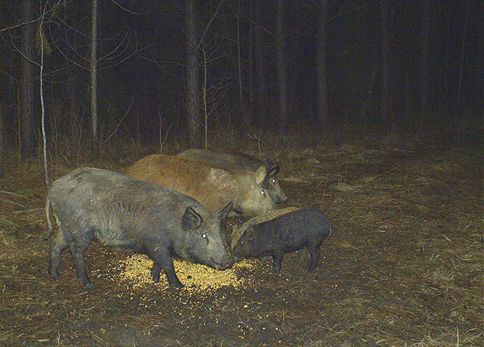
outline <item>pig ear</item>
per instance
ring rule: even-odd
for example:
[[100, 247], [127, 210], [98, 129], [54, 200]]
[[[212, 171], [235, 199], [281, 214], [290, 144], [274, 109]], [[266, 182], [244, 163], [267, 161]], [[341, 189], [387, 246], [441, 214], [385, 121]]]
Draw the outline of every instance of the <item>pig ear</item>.
[[233, 204], [231, 200], [226, 206], [220, 209], [216, 212], [218, 216], [221, 220], [224, 220], [232, 210], [233, 208]]
[[262, 183], [264, 180], [267, 174], [267, 172], [264, 166], [260, 166], [256, 172], [254, 176], [254, 181], [255, 185], [262, 185]]
[[277, 174], [279, 172], [280, 168], [279, 164], [275, 163], [266, 170], [267, 172], [267, 176], [273, 176]]
[[249, 241], [253, 240], [254, 236], [254, 232], [255, 233], [253, 228], [251, 226], [250, 228], [246, 230], [246, 236], [248, 241]]
[[191, 207], [187, 207], [184, 214], [182, 218], [182, 229], [186, 232], [190, 230], [195, 230], [199, 228], [203, 221], [202, 217]]

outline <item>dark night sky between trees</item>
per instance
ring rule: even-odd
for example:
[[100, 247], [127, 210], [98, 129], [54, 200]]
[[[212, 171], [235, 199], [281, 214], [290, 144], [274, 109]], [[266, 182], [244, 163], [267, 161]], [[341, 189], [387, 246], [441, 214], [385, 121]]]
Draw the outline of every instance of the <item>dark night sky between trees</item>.
[[[157, 137], [160, 118], [165, 128], [173, 124], [177, 132], [186, 128], [185, 87], [186, 38], [184, 1], [154, 1], [102, 0], [99, 6], [99, 57], [108, 56], [99, 61], [99, 111], [101, 124], [117, 124], [123, 119], [121, 130], [134, 134], [139, 121], [142, 141], [150, 141]], [[465, 126], [481, 126], [484, 112], [484, 2], [480, 0], [429, 0], [429, 105], [427, 114], [421, 114], [421, 63], [423, 15], [422, 1], [392, 0], [390, 4], [390, 39], [391, 49], [390, 72], [392, 111], [388, 121], [408, 128], [421, 124], [459, 124]], [[215, 17], [220, 1], [197, 1], [197, 23], [200, 36], [210, 22], [202, 45], [210, 57], [207, 67], [209, 106], [221, 101], [209, 120], [213, 127], [235, 122], [238, 117], [239, 89], [237, 63], [237, 41], [239, 39], [244, 99], [254, 126], [273, 127], [277, 125], [279, 113], [275, 31], [277, 1], [260, 1], [261, 21], [254, 17], [254, 1], [225, 0]], [[329, 124], [361, 123], [364, 111], [366, 123], [381, 123], [381, 76], [381, 51], [382, 41], [380, 0], [329, 1], [327, 62], [328, 66]], [[67, 1], [46, 21], [45, 32], [52, 51], [45, 59], [44, 92], [48, 122], [69, 126], [65, 116], [74, 108], [83, 121], [88, 123], [89, 109], [87, 58], [90, 14], [90, 1]], [[316, 71], [316, 41], [319, 1], [285, 1], [284, 19], [288, 73], [290, 123], [312, 122], [317, 118]], [[19, 47], [20, 29], [2, 31], [1, 99], [7, 136], [13, 136], [18, 125]], [[1, 28], [7, 28], [20, 23], [20, 7], [17, 1], [2, 0], [1, 5]], [[261, 27], [266, 76], [255, 75], [254, 28]], [[259, 100], [255, 86], [262, 77], [268, 82], [266, 100]], [[47, 1], [34, 1], [34, 17], [38, 18]], [[240, 36], [237, 35], [237, 13], [240, 14]], [[76, 79], [76, 87], [73, 92], [68, 81]], [[49, 1], [46, 8], [51, 8], [54, 1]], [[36, 62], [40, 54], [36, 51]]]

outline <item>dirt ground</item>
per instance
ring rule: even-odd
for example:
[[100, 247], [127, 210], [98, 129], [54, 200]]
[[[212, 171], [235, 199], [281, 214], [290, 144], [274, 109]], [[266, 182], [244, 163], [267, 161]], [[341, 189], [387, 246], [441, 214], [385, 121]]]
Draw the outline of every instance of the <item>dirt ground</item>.
[[[231, 270], [243, 281], [241, 285], [197, 290], [167, 288], [148, 282], [137, 287], [119, 279], [120, 265], [130, 255], [103, 248], [94, 242], [88, 249], [86, 263], [95, 288], [87, 291], [77, 281], [69, 253], [65, 251], [61, 267], [61, 279], [55, 282], [47, 275], [49, 240], [44, 240], [46, 225], [43, 208], [46, 191], [42, 164], [34, 161], [20, 164], [9, 163], [0, 184], [0, 346], [388, 346], [484, 346], [483, 159], [482, 148], [449, 146], [445, 148], [430, 146], [424, 149], [372, 148], [353, 145], [340, 145], [331, 147], [320, 146], [264, 153], [282, 163], [280, 182], [289, 198], [288, 206], [318, 206], [333, 223], [333, 237], [323, 243], [320, 263], [314, 274], [303, 271], [308, 257], [305, 250], [287, 255], [280, 275], [273, 274], [270, 259], [255, 259], [248, 262], [251, 266]], [[60, 161], [53, 168], [53, 176], [57, 178], [75, 168]], [[102, 166], [117, 169], [130, 163], [113, 162]]]

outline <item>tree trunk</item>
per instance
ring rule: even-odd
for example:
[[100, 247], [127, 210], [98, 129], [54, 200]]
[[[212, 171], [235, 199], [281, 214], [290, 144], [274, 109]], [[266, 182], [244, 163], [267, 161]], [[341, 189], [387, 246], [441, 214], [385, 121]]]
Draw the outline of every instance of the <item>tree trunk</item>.
[[[247, 72], [248, 77], [247, 81], [247, 87], [248, 101], [249, 105], [247, 105], [246, 109], [250, 123], [254, 122], [253, 116], [254, 114], [254, 71], [254, 23], [252, 20], [249, 24], [248, 40], [247, 47], [247, 59], [248, 63]], [[250, 1], [249, 7], [249, 11], [251, 17], [254, 13], [254, 3]]]
[[92, 146], [91, 155], [93, 160], [98, 159], [99, 155], [98, 119], [97, 98], [97, 32], [98, 10], [98, 0], [92, 0], [91, 19], [91, 27], [90, 46], [91, 50], [90, 59], [90, 81], [91, 115]]
[[[69, 79], [68, 83], [69, 93], [69, 102], [70, 106], [69, 111], [70, 133], [70, 140], [72, 143], [73, 148], [77, 148], [78, 141], [81, 139], [81, 130], [82, 128], [78, 122], [78, 115], [77, 92], [77, 87], [78, 81], [76, 75], [76, 66], [72, 63], [69, 67]], [[64, 5], [64, 19], [67, 23], [68, 17], [68, 13], [71, 9], [66, 5]], [[77, 35], [73, 35], [71, 43], [73, 47], [77, 47]], [[74, 17], [77, 22], [77, 18], [76, 14], [80, 11], [74, 11]]]
[[70, 69], [68, 85], [69, 91], [69, 98], [70, 106], [69, 111], [70, 133], [70, 139], [74, 148], [80, 138], [81, 127], [78, 124], [78, 120], [77, 97], [77, 90], [76, 86], [77, 84], [77, 80], [75, 72], [75, 67], [71, 65]]
[[[27, 24], [22, 26], [21, 35], [21, 78], [20, 105], [22, 132], [20, 137], [21, 141], [21, 154], [23, 159], [31, 158], [36, 156], [35, 126], [34, 107], [34, 66], [32, 62], [34, 58], [34, 24]], [[33, 17], [32, 0], [25, 0], [21, 2], [21, 17], [22, 23], [28, 23], [32, 21]]]
[[266, 87], [267, 89], [264, 53], [265, 52], [263, 39], [261, 27], [262, 27], [261, 6], [261, 0], [256, 0], [255, 5], [255, 12], [256, 24], [254, 29], [255, 51], [256, 89], [257, 110], [253, 114], [258, 114], [262, 123], [265, 121], [266, 115], [266, 106], [267, 102]]
[[277, 70], [279, 86], [279, 106], [280, 124], [282, 128], [286, 127], [287, 123], [288, 115], [288, 100], [287, 77], [287, 70], [285, 50], [284, 21], [284, 0], [278, 0], [277, 7], [277, 22], [276, 33], [277, 55]]
[[[3, 92], [2, 88], [4, 83], [0, 83], [0, 178], [4, 176], [5, 170], [5, 162], [6, 144], [4, 134], [4, 125], [3, 102]], [[0, 32], [0, 71], [4, 71], [3, 60], [3, 36]]]
[[469, 2], [470, 1], [466, 0], [466, 8], [463, 28], [462, 33], [461, 49], [459, 69], [458, 87], [457, 96], [457, 108], [459, 112], [461, 107], [462, 91], [462, 83], [464, 67], [464, 58], [466, 39], [468, 22]]
[[[4, 118], [2, 110], [2, 101], [0, 98], [0, 178], [4, 176], [5, 160], [5, 152], [6, 152], [4, 136]], [[0, 85], [0, 96], [2, 95], [1, 84]], [[1, 63], [1, 56], [0, 59], [0, 69], [3, 67]]]
[[421, 61], [421, 87], [420, 91], [421, 97], [420, 126], [421, 129], [424, 120], [428, 115], [428, 91], [429, 87], [428, 83], [429, 73], [429, 43], [430, 25], [429, 0], [424, 0], [422, 3], [422, 38]]
[[389, 0], [381, 0], [381, 14], [382, 20], [381, 24], [382, 40], [382, 82], [381, 105], [381, 117], [384, 122], [392, 121], [392, 100], [390, 80], [390, 64], [391, 58], [390, 35], [390, 7]]
[[237, 66], [238, 76], [239, 98], [239, 108], [240, 116], [242, 120], [242, 125], [244, 129], [247, 128], [250, 122], [246, 108], [246, 102], [244, 96], [243, 86], [242, 71], [242, 65], [241, 42], [240, 24], [241, 10], [241, 1], [239, 0], [238, 3], [236, 23], [237, 23]]
[[319, 26], [317, 36], [317, 83], [318, 91], [317, 89], [318, 118], [323, 130], [327, 130], [328, 126], [328, 108], [327, 75], [326, 55], [327, 53], [327, 39], [328, 5], [328, 0], [321, 0], [320, 7], [320, 11]]
[[186, 65], [187, 71], [187, 114], [189, 129], [189, 136], [190, 146], [193, 148], [202, 148], [203, 146], [201, 129], [202, 123], [200, 108], [200, 76], [199, 51], [197, 44], [198, 40], [196, 26], [196, 0], [186, 0], [186, 15], [187, 37], [187, 61]]

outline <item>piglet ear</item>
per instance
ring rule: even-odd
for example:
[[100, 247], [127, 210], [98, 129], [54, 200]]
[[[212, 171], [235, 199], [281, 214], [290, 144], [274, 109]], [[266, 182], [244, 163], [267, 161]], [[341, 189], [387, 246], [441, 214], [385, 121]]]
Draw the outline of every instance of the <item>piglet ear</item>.
[[252, 241], [254, 238], [255, 232], [253, 228], [251, 226], [250, 228], [246, 230], [245, 235], [246, 233], [246, 237], [248, 241]]
[[186, 232], [190, 230], [195, 230], [199, 228], [203, 221], [202, 217], [191, 207], [187, 207], [184, 214], [182, 218], [182, 230]]
[[216, 212], [218, 216], [221, 220], [224, 220], [232, 210], [233, 208], [233, 204], [231, 200], [226, 206], [220, 209]]
[[280, 168], [279, 164], [277, 163], [274, 164], [267, 168], [267, 176], [273, 176], [277, 174], [279, 172]]

